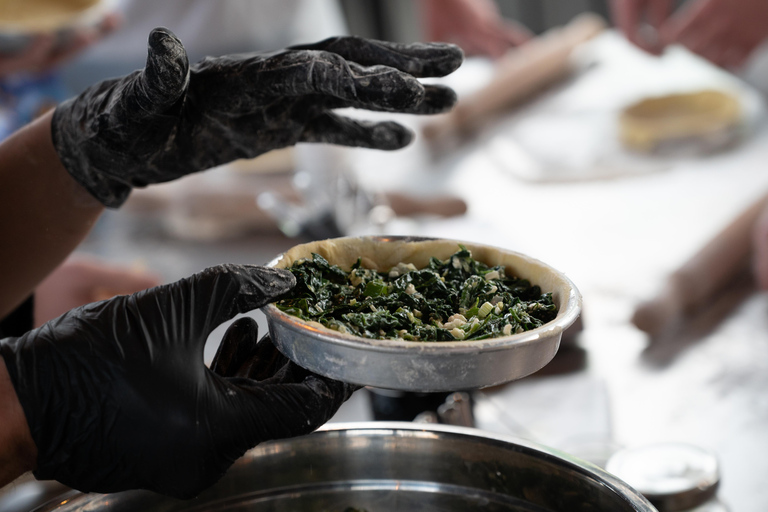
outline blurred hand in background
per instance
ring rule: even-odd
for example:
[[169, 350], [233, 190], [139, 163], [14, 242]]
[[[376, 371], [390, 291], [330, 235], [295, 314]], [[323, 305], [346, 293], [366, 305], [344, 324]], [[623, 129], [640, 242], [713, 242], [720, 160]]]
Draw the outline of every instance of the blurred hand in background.
[[137, 268], [110, 264], [93, 259], [73, 257], [63, 263], [48, 276], [37, 288], [35, 292], [34, 315], [35, 328], [74, 308], [97, 301], [108, 299], [116, 295], [128, 295], [160, 284], [159, 276]]
[[461, 47], [467, 55], [485, 55], [496, 58], [501, 56], [510, 48], [524, 43], [534, 36], [529, 29], [514, 21], [503, 18], [493, 0], [423, 0], [424, 18], [428, 40], [454, 43]]
[[664, 49], [658, 37], [658, 32], [669, 17], [672, 12], [672, 0], [611, 0], [611, 9], [613, 20], [618, 29], [624, 33], [628, 40], [644, 50], [657, 55]]
[[617, 27], [635, 44], [647, 51], [658, 54], [668, 45], [679, 44], [719, 66], [730, 69], [736, 69], [743, 66], [752, 53], [768, 36], [768, 3], [764, 0], [690, 0], [672, 14], [672, 0], [612, 0], [612, 13]]
[[683, 45], [693, 52], [724, 68], [735, 69], [743, 66], [752, 53], [768, 36], [768, 2], [764, 0], [695, 0], [685, 5], [667, 20], [661, 30], [660, 37], [664, 45], [676, 43]]

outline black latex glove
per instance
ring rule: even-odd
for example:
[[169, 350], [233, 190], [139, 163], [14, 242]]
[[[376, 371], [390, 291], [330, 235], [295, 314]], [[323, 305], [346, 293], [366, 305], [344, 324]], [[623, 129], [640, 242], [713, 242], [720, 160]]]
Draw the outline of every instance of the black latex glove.
[[[18, 338], [0, 339], [0, 348], [38, 450], [36, 478], [54, 479], [81, 491], [108, 492], [141, 488], [180, 498], [192, 497], [216, 481], [237, 458], [260, 441], [306, 434], [326, 422], [353, 391], [351, 386], [315, 375], [279, 361], [267, 344], [258, 344], [265, 364], [257, 378], [223, 377], [205, 367], [202, 353], [207, 336], [216, 326], [238, 314], [262, 306], [284, 295], [296, 282], [290, 272], [254, 266], [225, 265], [211, 268], [172, 284], [80, 307]], [[243, 352], [254, 362], [255, 325], [237, 321], [225, 337], [224, 347], [243, 345]]]
[[[228, 329], [218, 349], [210, 369], [220, 376], [244, 378], [242, 382], [247, 383], [247, 379], [264, 384], [284, 384], [301, 382], [314, 374], [292, 362], [275, 347], [268, 334], [258, 340], [258, 325], [252, 318], [242, 317], [234, 322]], [[360, 387], [349, 383], [348, 389], [353, 391]]]
[[320, 142], [380, 149], [397, 149], [409, 144], [413, 134], [395, 122], [370, 123], [336, 115], [331, 109], [350, 107], [381, 111], [429, 114], [447, 111], [456, 101], [455, 93], [447, 87], [421, 84], [415, 77], [444, 76], [457, 68], [464, 57], [457, 46], [435, 43], [400, 44], [368, 40], [357, 37], [337, 37], [311, 45], [293, 47], [282, 51], [207, 58], [190, 68], [181, 42], [166, 29], [155, 29], [150, 35], [146, 68], [123, 78], [102, 82], [59, 106], [53, 114], [52, 136], [57, 153], [69, 173], [107, 207], [120, 206], [133, 188], [168, 181], [241, 158], [253, 158], [265, 152], [303, 142]]

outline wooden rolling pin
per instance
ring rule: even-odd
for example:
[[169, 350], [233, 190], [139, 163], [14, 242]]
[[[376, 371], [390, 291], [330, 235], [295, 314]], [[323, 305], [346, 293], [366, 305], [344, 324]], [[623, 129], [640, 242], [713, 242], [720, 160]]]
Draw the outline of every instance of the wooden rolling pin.
[[469, 135], [503, 111], [521, 103], [550, 85], [565, 78], [571, 71], [570, 57], [573, 50], [579, 45], [591, 39], [606, 28], [606, 22], [599, 16], [592, 13], [585, 13], [578, 16], [565, 26], [552, 29], [521, 46], [512, 49], [497, 62], [494, 77], [486, 86], [472, 95], [460, 100], [451, 112], [423, 128], [424, 137], [431, 142], [437, 144]]
[[396, 215], [402, 217], [408, 217], [422, 215], [429, 215], [443, 217], [450, 217], [462, 215], [467, 212], [467, 205], [465, 201], [457, 196], [449, 195], [443, 195], [431, 197], [421, 197], [395, 192], [389, 192], [385, 194], [385, 199], [387, 203]]
[[640, 305], [634, 312], [632, 323], [640, 329], [655, 337], [669, 330], [713, 301], [717, 294], [736, 281], [741, 274], [750, 267], [753, 249], [753, 232], [762, 212], [768, 205], [768, 196], [764, 196], [744, 211], [668, 278], [664, 287], [654, 298]]

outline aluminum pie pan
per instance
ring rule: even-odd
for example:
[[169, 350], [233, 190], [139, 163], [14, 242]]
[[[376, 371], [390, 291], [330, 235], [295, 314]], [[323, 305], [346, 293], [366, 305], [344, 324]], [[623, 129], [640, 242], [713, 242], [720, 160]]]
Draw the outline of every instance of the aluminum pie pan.
[[294, 260], [310, 257], [312, 252], [319, 253], [331, 262], [347, 268], [362, 255], [366, 267], [381, 265], [383, 271], [402, 261], [423, 268], [431, 255], [445, 259], [458, 250], [460, 244], [466, 246], [478, 260], [491, 265], [504, 264], [509, 274], [525, 278], [540, 286], [544, 292], [552, 292], [559, 311], [555, 319], [536, 329], [508, 336], [476, 341], [428, 342], [366, 339], [328, 329], [315, 322], [308, 322], [283, 312], [271, 303], [262, 309], [268, 322], [272, 339], [279, 350], [297, 364], [321, 375], [359, 385], [404, 391], [435, 392], [477, 389], [513, 381], [534, 373], [550, 362], [558, 350], [563, 331], [575, 321], [581, 310], [581, 295], [573, 283], [563, 274], [545, 263], [520, 253], [477, 243], [444, 239], [401, 237], [344, 237], [298, 245], [274, 259], [267, 265], [282, 268], [290, 266]]
[[106, 495], [72, 492], [40, 508], [36, 512], [72, 512], [86, 510], [90, 512], [243, 512], [250, 509], [265, 512], [303, 511], [312, 512], [343, 512], [348, 506], [369, 512], [386, 512], [398, 510], [418, 510], [423, 512], [481, 510], [488, 512], [604, 512], [651, 512], [656, 511], [645, 498], [618, 478], [593, 465], [552, 449], [510, 436], [493, 434], [472, 428], [395, 422], [331, 423], [311, 435], [262, 443], [248, 452], [234, 464], [220, 481], [192, 500], [178, 501], [145, 491], [131, 491]]

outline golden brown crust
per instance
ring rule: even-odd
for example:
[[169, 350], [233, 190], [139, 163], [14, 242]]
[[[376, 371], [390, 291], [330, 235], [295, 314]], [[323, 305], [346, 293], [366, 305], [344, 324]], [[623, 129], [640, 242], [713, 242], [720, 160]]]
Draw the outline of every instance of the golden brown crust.
[[645, 99], [625, 108], [621, 114], [619, 122], [622, 141], [628, 148], [644, 152], [653, 151], [658, 145], [668, 141], [683, 140], [705, 136], [731, 129], [739, 123], [742, 113], [738, 99], [726, 92], [714, 90], [705, 90], [691, 93], [673, 94]]

